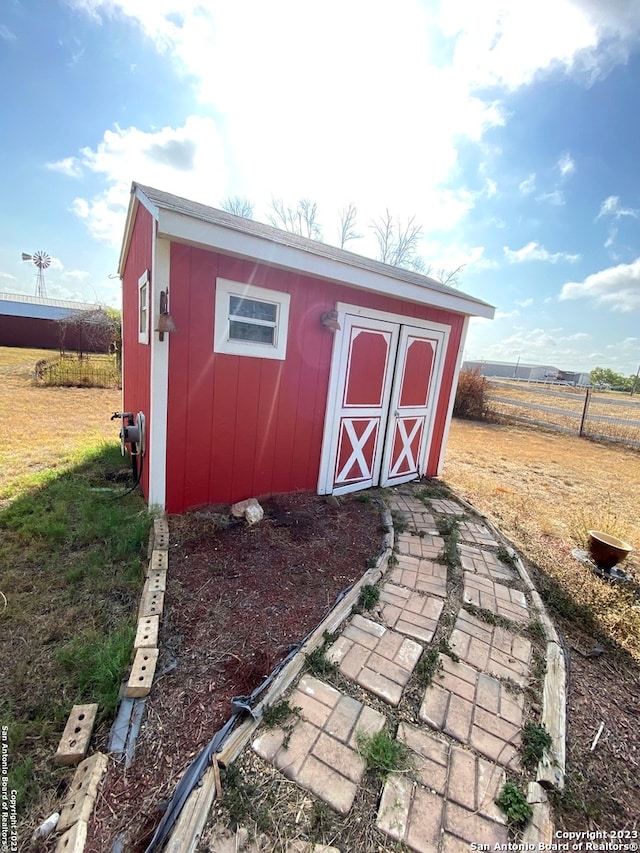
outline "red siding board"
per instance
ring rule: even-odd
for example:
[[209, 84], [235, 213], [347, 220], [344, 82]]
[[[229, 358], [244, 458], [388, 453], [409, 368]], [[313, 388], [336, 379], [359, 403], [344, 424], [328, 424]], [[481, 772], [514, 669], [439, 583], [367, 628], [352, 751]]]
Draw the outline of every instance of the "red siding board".
[[[171, 336], [169, 383], [167, 510], [174, 513], [194, 505], [213, 502], [230, 502], [257, 495], [317, 487], [333, 339], [333, 334], [319, 323], [322, 313], [343, 302], [408, 316], [431, 320], [451, 326], [450, 346], [446, 358], [442, 393], [437, 408], [429, 471], [433, 473], [437, 464], [448, 405], [448, 389], [453, 373], [463, 320], [462, 316], [347, 287], [186, 246], [171, 246], [171, 309], [178, 331]], [[213, 354], [214, 305], [216, 276], [291, 293], [287, 356], [285, 361]]]
[[[138, 344], [138, 280], [145, 270], [151, 270], [153, 223], [152, 217], [147, 210], [139, 205], [136, 214], [134, 227], [123, 275], [123, 410], [135, 413], [142, 411], [147, 419], [147, 426], [150, 427], [150, 345]], [[141, 485], [144, 494], [148, 497], [148, 453], [143, 465]]]

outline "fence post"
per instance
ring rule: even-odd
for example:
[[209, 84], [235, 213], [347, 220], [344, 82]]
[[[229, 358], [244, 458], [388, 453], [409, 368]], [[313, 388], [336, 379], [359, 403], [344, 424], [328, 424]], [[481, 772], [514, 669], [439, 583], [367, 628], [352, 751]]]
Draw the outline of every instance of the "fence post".
[[581, 420], [579, 431], [579, 436], [582, 437], [584, 433], [585, 425], [588, 412], [589, 405], [591, 397], [591, 388], [586, 388], [585, 400]]

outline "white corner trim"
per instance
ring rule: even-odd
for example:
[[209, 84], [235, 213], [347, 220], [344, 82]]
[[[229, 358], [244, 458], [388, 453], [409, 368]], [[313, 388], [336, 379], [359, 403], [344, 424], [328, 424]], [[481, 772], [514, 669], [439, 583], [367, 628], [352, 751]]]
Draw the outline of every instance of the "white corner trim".
[[[166, 504], [167, 430], [168, 402], [169, 351], [171, 335], [166, 333], [160, 342], [157, 332], [151, 331], [150, 408], [147, 463], [149, 467], [149, 505], [164, 509]], [[156, 328], [160, 311], [160, 290], [168, 290], [170, 282], [170, 241], [156, 237], [153, 242], [150, 313], [151, 330]]]
[[452, 417], [460, 371], [462, 366], [464, 349], [469, 325], [469, 317], [465, 317], [461, 334], [459, 349], [457, 354], [456, 363], [451, 389], [451, 393], [446, 417], [436, 475], [439, 476], [444, 466], [445, 457]]

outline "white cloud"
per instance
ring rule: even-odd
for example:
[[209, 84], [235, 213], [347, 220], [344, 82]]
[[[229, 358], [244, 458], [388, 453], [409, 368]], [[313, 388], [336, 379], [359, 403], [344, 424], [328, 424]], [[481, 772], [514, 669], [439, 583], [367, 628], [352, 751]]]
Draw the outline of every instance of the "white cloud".
[[0, 272], [0, 279], [10, 280], [11, 281], [15, 281], [17, 277], [13, 275], [5, 272]]
[[60, 259], [54, 256], [51, 256], [49, 270], [54, 271], [61, 271], [64, 269], [64, 265]]
[[83, 173], [81, 162], [78, 158], [70, 156], [57, 161], [46, 163], [45, 165], [47, 169], [54, 171], [69, 177], [81, 177]]
[[527, 178], [520, 182], [519, 187], [519, 191], [524, 195], [528, 195], [536, 191], [536, 173], [531, 173]]
[[625, 313], [640, 310], [640, 257], [630, 264], [620, 264], [588, 276], [581, 282], [568, 282], [564, 284], [559, 296], [560, 301], [569, 300], [586, 299], [611, 310]]
[[507, 246], [502, 248], [509, 263], [519, 263], [531, 261], [544, 261], [552, 263], [564, 262], [573, 263], [578, 261], [582, 257], [578, 254], [572, 254], [561, 252], [551, 253], [545, 248], [535, 241], [531, 241], [520, 249], [514, 251]]
[[[228, 192], [252, 197], [258, 209], [274, 194], [284, 199], [313, 198], [322, 210], [335, 211], [343, 202], [356, 198], [364, 224], [386, 207], [401, 217], [414, 214], [427, 231], [454, 228], [481, 197], [491, 197], [498, 188], [489, 180], [481, 194], [446, 188], [459, 173], [458, 150], [462, 140], [481, 142], [487, 130], [505, 123], [507, 117], [498, 97], [531, 82], [538, 74], [554, 71], [600, 73], [609, 62], [612, 45], [624, 45], [635, 19], [622, 11], [600, 14], [596, 8], [568, 0], [543, 0], [515, 3], [510, 0], [450, 0], [437, 10], [419, 0], [396, 0], [392, 15], [382, 0], [326, 0], [319, 15], [297, 0], [238, 0], [232, 3], [193, 0], [68, 0], [72, 7], [95, 18], [120, 17], [136, 25], [184, 74], [185, 87], [192, 86], [204, 110], [211, 109], [225, 128], [226, 159], [214, 145], [213, 167], [203, 169], [201, 181], [182, 181], [176, 192], [193, 197], [192, 185], [216, 183], [217, 192], [208, 192], [208, 201], [216, 201]], [[148, 179], [140, 170], [163, 178], [200, 172], [199, 148], [149, 149], [137, 161], [130, 147], [122, 151], [107, 135], [99, 148], [109, 148], [122, 167], [110, 166], [109, 173], [115, 184], [117, 174], [170, 188], [165, 180]], [[79, 199], [75, 207], [102, 240], [113, 234], [113, 199]], [[99, 171], [95, 163], [87, 152], [65, 168]], [[520, 184], [522, 194], [536, 192], [534, 174]], [[558, 192], [540, 196], [540, 200], [561, 205], [562, 196]], [[439, 63], [443, 49], [451, 59]], [[130, 136], [144, 132], [131, 127]]]
[[147, 184], [211, 205], [216, 205], [228, 192], [227, 170], [217, 125], [212, 119], [193, 116], [187, 119], [182, 127], [174, 128], [166, 127], [157, 131], [145, 132], [133, 127], [106, 131], [102, 140], [94, 150], [86, 146], [76, 158], [67, 158], [72, 161], [72, 168], [98, 175], [105, 181], [106, 189], [91, 198], [77, 197], [72, 204], [72, 211], [86, 223], [94, 238], [115, 245], [120, 245], [132, 180]]
[[17, 37], [6, 25], [0, 23], [0, 39], [7, 41], [15, 41]]
[[562, 178], [568, 177], [574, 173], [576, 169], [575, 162], [571, 157], [569, 153], [565, 152], [560, 158], [556, 164], [556, 166]]
[[561, 206], [565, 204], [565, 198], [563, 192], [559, 190], [553, 190], [555, 191], [543, 192], [536, 196], [536, 201], [548, 203], [555, 206]]
[[516, 309], [508, 312], [497, 310], [495, 314], [495, 320], [504, 319], [512, 319], [521, 316], [519, 311]]
[[534, 301], [533, 298], [526, 298], [522, 300], [515, 300], [515, 304], [516, 304], [524, 308], [529, 307], [532, 305]]
[[592, 336], [587, 333], [583, 332], [578, 332], [571, 335], [564, 337], [560, 338], [561, 341], [583, 341], [590, 340]]
[[598, 214], [596, 220], [607, 216], [611, 216], [617, 220], [624, 217], [631, 217], [638, 218], [640, 213], [637, 209], [621, 206], [619, 196], [611, 195], [605, 199], [602, 203]]

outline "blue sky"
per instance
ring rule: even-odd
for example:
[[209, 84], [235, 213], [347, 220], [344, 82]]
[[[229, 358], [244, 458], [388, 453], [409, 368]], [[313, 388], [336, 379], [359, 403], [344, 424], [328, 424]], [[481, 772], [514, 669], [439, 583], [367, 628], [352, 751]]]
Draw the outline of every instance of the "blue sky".
[[3, 0], [0, 10], [0, 81], [4, 116], [0, 136], [0, 291], [35, 293], [34, 267], [20, 260], [21, 252], [47, 251], [54, 259], [46, 277], [48, 296], [119, 305], [120, 286], [115, 274], [132, 179], [218, 207], [229, 194], [251, 198], [257, 219], [265, 220], [273, 197], [292, 205], [305, 196], [317, 202], [324, 241], [336, 242], [339, 209], [354, 201], [362, 239], [347, 244], [352, 251], [376, 256], [370, 222], [388, 210], [403, 223], [413, 216], [423, 226], [420, 253], [435, 272], [463, 266], [461, 289], [498, 306], [495, 321], [473, 320], [465, 354], [470, 358], [551, 364], [563, 369], [587, 371], [598, 365], [630, 375], [640, 362], [640, 0], [326, 0], [322, 5], [288, 0]]

